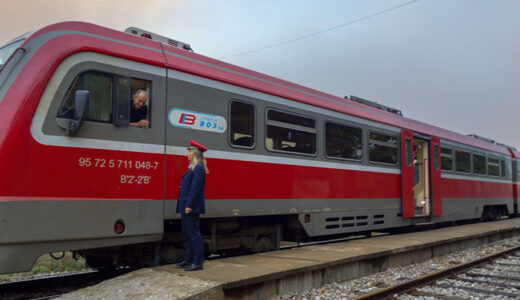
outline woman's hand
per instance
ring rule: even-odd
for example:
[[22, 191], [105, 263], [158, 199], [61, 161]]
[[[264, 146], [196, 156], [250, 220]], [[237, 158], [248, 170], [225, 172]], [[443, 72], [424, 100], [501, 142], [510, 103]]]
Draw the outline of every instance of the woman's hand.
[[192, 212], [192, 208], [188, 207], [185, 208], [185, 213], [188, 214]]

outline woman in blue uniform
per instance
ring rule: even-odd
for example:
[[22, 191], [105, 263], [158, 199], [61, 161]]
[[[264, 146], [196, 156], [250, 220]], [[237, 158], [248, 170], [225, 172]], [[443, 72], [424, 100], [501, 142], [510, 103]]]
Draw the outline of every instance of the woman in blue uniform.
[[209, 172], [203, 154], [208, 148], [190, 139], [190, 145], [188, 148], [188, 159], [190, 164], [187, 171], [181, 180], [177, 208], [177, 213], [181, 214], [182, 233], [186, 241], [185, 252], [185, 257], [183, 261], [177, 264], [178, 267], [184, 267], [186, 271], [203, 270], [204, 255], [200, 229], [199, 214], [205, 214], [205, 208], [204, 190], [205, 186], [205, 175]]

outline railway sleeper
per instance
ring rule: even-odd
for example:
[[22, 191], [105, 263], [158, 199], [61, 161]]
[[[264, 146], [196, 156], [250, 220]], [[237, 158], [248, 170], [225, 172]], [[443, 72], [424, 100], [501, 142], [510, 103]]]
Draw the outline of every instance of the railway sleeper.
[[484, 289], [475, 288], [469, 287], [464, 287], [448, 284], [437, 284], [436, 287], [448, 289], [452, 290], [456, 289], [463, 290], [470, 292], [483, 294], [490, 295], [499, 295], [508, 297], [512, 298], [516, 298], [518, 295], [516, 294], [499, 291], [492, 291]]
[[457, 277], [456, 279], [461, 281], [473, 283], [486, 284], [493, 284], [493, 285], [502, 287], [507, 288], [512, 288], [519, 289], [520, 291], [520, 285], [511, 283], [512, 284], [510, 284], [502, 282], [491, 281], [493, 282], [483, 280], [475, 279], [470, 279]]

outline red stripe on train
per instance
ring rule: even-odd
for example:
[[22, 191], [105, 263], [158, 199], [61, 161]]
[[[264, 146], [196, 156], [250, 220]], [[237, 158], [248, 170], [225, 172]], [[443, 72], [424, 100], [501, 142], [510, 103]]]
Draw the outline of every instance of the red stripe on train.
[[442, 198], [512, 198], [513, 192], [513, 185], [509, 183], [490, 182], [482, 181], [462, 180], [458, 179], [443, 178], [441, 187], [442, 193]]
[[[273, 164], [269, 163], [237, 161], [225, 159], [207, 159], [210, 172], [207, 176], [206, 198], [211, 199], [328, 199], [351, 198], [401, 198], [400, 178], [400, 174], [392, 174], [331, 169], [327, 168]], [[168, 178], [166, 199], [176, 198], [178, 193], [178, 183], [187, 166], [187, 161], [185, 157], [177, 156], [167, 156], [168, 174], [174, 174]]]

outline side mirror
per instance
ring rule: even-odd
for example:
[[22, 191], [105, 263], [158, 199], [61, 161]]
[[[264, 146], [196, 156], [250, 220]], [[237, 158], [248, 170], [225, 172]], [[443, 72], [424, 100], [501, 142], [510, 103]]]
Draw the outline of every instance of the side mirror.
[[75, 93], [73, 113], [74, 111], [74, 119], [69, 122], [66, 132], [68, 135], [72, 135], [76, 133], [81, 127], [88, 116], [89, 110], [90, 96], [90, 92], [87, 90], [77, 90]]

